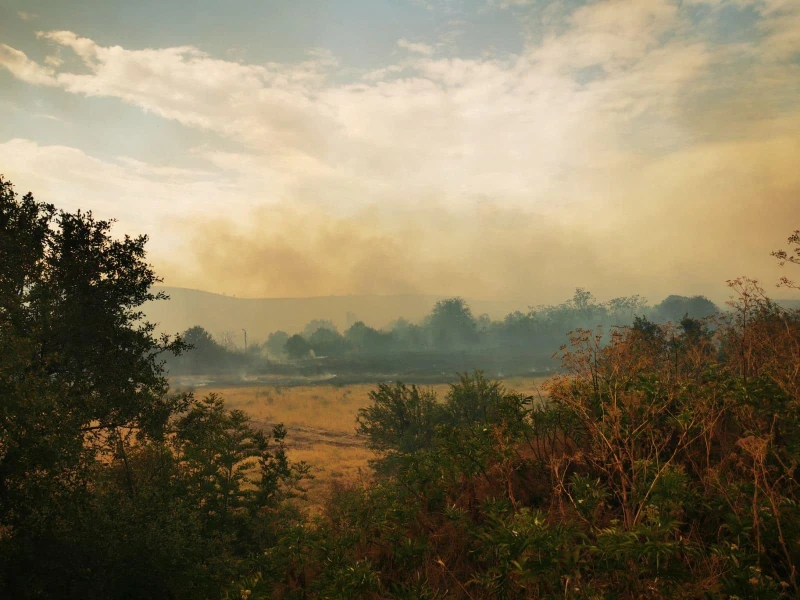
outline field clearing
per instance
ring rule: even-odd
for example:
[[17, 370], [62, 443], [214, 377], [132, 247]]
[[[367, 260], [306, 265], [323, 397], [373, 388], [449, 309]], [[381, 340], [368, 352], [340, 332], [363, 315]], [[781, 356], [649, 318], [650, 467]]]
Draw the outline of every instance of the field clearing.
[[[290, 459], [297, 461], [304, 460], [310, 465], [314, 479], [307, 483], [311, 505], [315, 505], [323, 498], [333, 481], [346, 482], [369, 478], [372, 474], [367, 462], [374, 454], [366, 447], [364, 439], [356, 435], [356, 417], [359, 409], [370, 405], [369, 393], [377, 388], [376, 383], [340, 386], [330, 385], [273, 386], [207, 387], [198, 388], [195, 392], [199, 397], [215, 392], [224, 399], [228, 407], [243, 410], [258, 424], [266, 428], [282, 422], [288, 430], [287, 441]], [[507, 388], [537, 398], [542, 394], [541, 387], [547, 377], [519, 378], [503, 380]], [[450, 388], [449, 383], [420, 386], [434, 391], [440, 399], [444, 398]]]

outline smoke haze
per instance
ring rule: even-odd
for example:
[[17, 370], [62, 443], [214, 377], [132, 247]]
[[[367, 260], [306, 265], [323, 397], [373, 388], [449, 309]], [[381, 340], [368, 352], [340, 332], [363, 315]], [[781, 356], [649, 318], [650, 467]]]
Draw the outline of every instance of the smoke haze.
[[[261, 35], [249, 37], [245, 24], [259, 15], [232, 12], [227, 18], [242, 21], [241, 35], [202, 26], [180, 36], [164, 32], [129, 32], [100, 9], [73, 32], [59, 9], [40, 10], [7, 32], [0, 47], [4, 105], [12, 118], [0, 127], [0, 165], [19, 188], [67, 209], [92, 208], [99, 217], [119, 217], [118, 231], [150, 233], [150, 257], [167, 284], [247, 297], [288, 297], [364, 294], [458, 295], [531, 304], [561, 301], [580, 285], [602, 298], [638, 293], [656, 301], [670, 293], [705, 294], [719, 302], [727, 297], [724, 281], [744, 274], [772, 283], [780, 275], [770, 254], [797, 225], [800, 203], [800, 5], [780, 0], [602, 1], [587, 3], [418, 3], [404, 9], [395, 40], [358, 32], [342, 21], [343, 38], [322, 39], [289, 7], [281, 20], [265, 12], [263, 23], [277, 40], [290, 36], [280, 50]], [[499, 36], [491, 38], [486, 15], [496, 18]]]

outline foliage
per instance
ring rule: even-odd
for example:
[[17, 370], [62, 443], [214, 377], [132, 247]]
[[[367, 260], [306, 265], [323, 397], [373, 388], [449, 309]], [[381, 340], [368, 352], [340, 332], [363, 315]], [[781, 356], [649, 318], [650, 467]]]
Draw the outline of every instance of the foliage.
[[291, 358], [295, 359], [299, 359], [308, 357], [312, 349], [311, 345], [299, 334], [295, 334], [286, 341], [284, 348], [285, 353]]
[[302, 577], [295, 569], [291, 587], [283, 580], [263, 579], [254, 597], [493, 598], [598, 598], [797, 597], [796, 572], [800, 551], [797, 467], [800, 457], [800, 353], [800, 313], [785, 310], [768, 300], [757, 283], [742, 279], [729, 282], [736, 295], [730, 311], [704, 320], [685, 316], [676, 324], [658, 324], [640, 316], [630, 327], [573, 331], [561, 353], [563, 371], [548, 383], [546, 402], [520, 396], [477, 373], [461, 376], [443, 400], [415, 386], [381, 385], [371, 396], [373, 403], [359, 412], [358, 427], [378, 454], [376, 483], [337, 488], [309, 536], [294, 550], [302, 555]]
[[359, 433], [366, 436], [370, 447], [379, 452], [407, 454], [432, 448], [436, 426], [442, 423], [444, 411], [436, 402], [435, 394], [414, 385], [408, 387], [401, 382], [394, 385], [380, 384], [377, 390], [370, 392], [371, 406], [360, 409], [357, 420]]
[[[514, 315], [498, 326], [473, 319], [463, 301], [440, 302], [431, 319], [434, 345], [456, 348], [511, 324], [527, 335], [553, 335], [571, 319], [602, 320], [613, 312], [631, 320], [625, 327], [575, 328], [559, 352], [562, 368], [538, 398], [523, 397], [477, 371], [459, 376], [444, 398], [416, 386], [381, 384], [371, 395], [372, 404], [360, 410], [356, 427], [376, 453], [374, 479], [335, 485], [316, 517], [304, 517], [297, 508], [308, 466], [288, 461], [284, 427], [258, 428], [240, 411], [229, 411], [218, 396], [169, 395], [160, 355], [184, 349], [183, 340], [157, 339], [138, 311], [156, 278], [144, 259], [144, 237], [113, 240], [108, 223], [16, 196], [10, 184], [0, 178], [0, 518], [0, 596], [18, 598], [470, 598], [788, 598], [800, 596], [797, 570], [800, 556], [800, 313], [774, 304], [757, 282], [742, 278], [728, 282], [735, 295], [727, 311], [699, 319], [706, 303], [671, 299], [669, 324], [650, 318], [637, 298], [599, 305], [581, 288], [565, 305]], [[362, 324], [343, 335], [321, 325], [308, 334], [320, 344], [377, 338]], [[186, 333], [192, 344], [210, 353], [216, 346], [212, 337], [197, 327]], [[285, 340], [287, 355], [308, 356], [310, 343], [299, 334]]]
[[[779, 250], [772, 252], [772, 256], [777, 258], [781, 267], [788, 263], [796, 265], [800, 265], [800, 230], [796, 230], [788, 237], [787, 241], [790, 246], [790, 250]], [[784, 275], [780, 280], [779, 286], [798, 289], [798, 285]]]
[[193, 326], [182, 333], [182, 338], [187, 345], [186, 351], [180, 356], [169, 361], [170, 371], [198, 374], [207, 374], [227, 370], [237, 365], [236, 355], [223, 345], [215, 340], [211, 334], [201, 326]]
[[364, 324], [361, 320], [351, 326], [345, 333], [345, 341], [355, 353], [374, 353], [384, 351], [391, 346], [394, 341], [393, 337], [389, 334], [377, 330]]
[[338, 331], [334, 323], [329, 320], [323, 319], [314, 319], [307, 324], [301, 334], [304, 339], [308, 340], [320, 329], [326, 329], [330, 331], [338, 333]]
[[321, 356], [338, 355], [342, 353], [344, 349], [344, 338], [338, 331], [324, 327], [320, 327], [310, 336], [309, 343], [316, 356]]
[[168, 358], [168, 367], [172, 374], [207, 374], [234, 373], [298, 375], [314, 375], [323, 372], [335, 373], [345, 379], [373, 380], [381, 374], [392, 373], [404, 378], [409, 374], [431, 380], [449, 380], [454, 373], [482, 364], [486, 371], [503, 377], [557, 369], [553, 356], [569, 331], [603, 324], [607, 333], [612, 327], [634, 325], [637, 319], [644, 319], [654, 324], [679, 323], [685, 318], [699, 320], [717, 312], [717, 307], [703, 296], [688, 297], [673, 295], [651, 308], [641, 296], [618, 297], [600, 304], [588, 290], [578, 288], [572, 298], [558, 305], [532, 307], [525, 311], [512, 312], [499, 321], [494, 321], [485, 313], [476, 318], [463, 298], [451, 298], [438, 301], [424, 320], [417, 325], [400, 318], [385, 329], [377, 329], [357, 320], [341, 335], [331, 321], [314, 319], [299, 333], [292, 335], [291, 352], [286, 351], [290, 336], [284, 331], [271, 332], [263, 346], [250, 342], [246, 353], [236, 348], [230, 333], [223, 333], [217, 341], [201, 327], [195, 326], [182, 334], [192, 348], [178, 358]]
[[476, 323], [469, 307], [463, 299], [458, 297], [438, 301], [431, 312], [428, 321], [428, 325], [433, 345], [440, 348], [446, 348], [473, 343], [477, 341], [477, 334]]
[[[439, 300], [420, 324], [414, 324], [400, 318], [381, 331], [360, 321], [353, 323], [340, 337], [333, 324], [319, 319], [311, 321], [300, 336], [314, 352], [315, 360], [310, 362], [299, 338], [294, 343], [302, 350], [289, 358], [289, 362], [274, 362], [248, 366], [264, 372], [307, 375], [322, 370], [350, 378], [379, 373], [396, 373], [401, 377], [411, 374], [440, 380], [475, 365], [483, 365], [486, 371], [505, 376], [557, 369], [553, 356], [569, 331], [602, 324], [607, 332], [614, 326], [630, 326], [638, 319], [645, 319], [655, 324], [680, 323], [683, 318], [701, 319], [716, 313], [718, 308], [705, 297], [670, 296], [653, 308], [640, 296], [619, 297], [600, 304], [587, 289], [578, 288], [572, 298], [558, 305], [532, 307], [525, 311], [516, 311], [495, 322], [486, 313], [475, 318], [467, 302], [462, 297]], [[269, 351], [271, 357], [280, 360], [286, 356], [282, 349]]]
[[685, 316], [690, 316], [696, 318], [704, 318], [714, 315], [717, 311], [717, 307], [705, 297], [701, 296], [688, 297], [675, 295], [670, 295], [659, 304], [654, 307], [653, 311], [658, 320], [662, 322], [669, 322], [678, 323]]
[[180, 409], [185, 399], [169, 396], [160, 357], [163, 352], [179, 352], [183, 345], [180, 339], [154, 338], [154, 325], [142, 321], [141, 303], [164, 297], [149, 291], [158, 280], [143, 258], [146, 236], [114, 240], [110, 235], [111, 222], [95, 220], [90, 213], [58, 213], [52, 205], [36, 202], [30, 193], [19, 199], [9, 182], [0, 178], [0, 385], [0, 394], [5, 399], [0, 410], [0, 524], [15, 530], [26, 526], [26, 519], [33, 517], [40, 498], [62, 493], [71, 494], [84, 482], [96, 456], [115, 454], [121, 435], [134, 429], [141, 438], [161, 435], [172, 411]]
[[[95, 220], [90, 213], [57, 211], [52, 205], [36, 202], [30, 193], [20, 198], [9, 182], [0, 177], [0, 397], [0, 596], [11, 598], [219, 598], [230, 580], [246, 572], [252, 555], [264, 551], [299, 515], [285, 503], [299, 492], [298, 484], [308, 468], [288, 462], [284, 440], [287, 431], [277, 425], [269, 435], [253, 427], [244, 413], [226, 410], [220, 398], [169, 394], [161, 356], [179, 352], [187, 346], [181, 339], [155, 338], [153, 325], [142, 320], [141, 304], [165, 297], [150, 291], [157, 278], [145, 259], [145, 237], [113, 239], [110, 222]], [[190, 341], [208, 353], [218, 348], [208, 334], [198, 327], [186, 332]]]
[[277, 331], [269, 334], [268, 338], [265, 344], [265, 348], [271, 356], [278, 358], [284, 354], [285, 350], [285, 345], [289, 338], [288, 334], [283, 331]]

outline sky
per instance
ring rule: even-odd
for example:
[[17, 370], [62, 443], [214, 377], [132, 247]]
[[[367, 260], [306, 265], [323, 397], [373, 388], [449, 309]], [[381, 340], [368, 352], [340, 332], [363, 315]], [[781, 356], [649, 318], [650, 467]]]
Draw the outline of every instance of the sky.
[[640, 293], [655, 303], [669, 294], [704, 294], [720, 302], [729, 296], [725, 281], [740, 276], [759, 278], [770, 290], [781, 273], [771, 255], [800, 224], [800, 0], [273, 0], [72, 0], [0, 0], [0, 170], [17, 188], [66, 210], [89, 209], [100, 218], [117, 218], [115, 233], [149, 234], [149, 259], [167, 284], [247, 297], [296, 297], [357, 294], [428, 294], [517, 301], [528, 306], [560, 301], [582, 286], [601, 299]]

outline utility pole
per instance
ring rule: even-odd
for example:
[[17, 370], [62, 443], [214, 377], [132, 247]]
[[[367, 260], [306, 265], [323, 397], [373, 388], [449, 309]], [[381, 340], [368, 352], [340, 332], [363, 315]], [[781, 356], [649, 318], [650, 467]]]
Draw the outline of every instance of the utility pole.
[[244, 334], [244, 346], [245, 356], [247, 353], [247, 333], [245, 329], [243, 328], [242, 330]]

